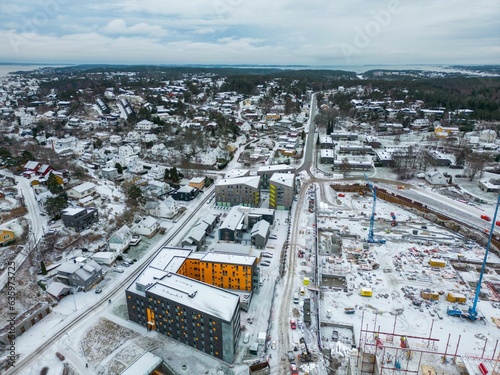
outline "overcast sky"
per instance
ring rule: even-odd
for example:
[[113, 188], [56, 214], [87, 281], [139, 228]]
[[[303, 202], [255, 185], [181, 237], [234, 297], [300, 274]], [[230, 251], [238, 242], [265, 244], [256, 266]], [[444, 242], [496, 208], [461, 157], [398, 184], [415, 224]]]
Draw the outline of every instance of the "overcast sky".
[[89, 0], [82, 2], [67, 0], [18, 0], [0, 2], [0, 62], [66, 63], [238, 64], [323, 65], [407, 64], [500, 64], [500, 0], [391, 0], [387, 1], [367, 0], [122, 0]]

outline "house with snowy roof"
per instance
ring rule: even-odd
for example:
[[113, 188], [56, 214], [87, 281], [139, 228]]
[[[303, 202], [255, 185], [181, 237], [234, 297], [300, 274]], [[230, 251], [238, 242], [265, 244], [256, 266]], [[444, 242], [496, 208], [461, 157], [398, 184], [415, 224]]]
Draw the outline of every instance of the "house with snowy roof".
[[158, 220], [150, 216], [146, 216], [148, 217], [144, 217], [132, 226], [132, 233], [145, 236], [149, 238], [153, 237], [158, 231], [160, 226]]
[[115, 252], [124, 252], [130, 246], [130, 242], [132, 237], [132, 231], [127, 225], [123, 225], [123, 226], [113, 233], [107, 240], [109, 249]]

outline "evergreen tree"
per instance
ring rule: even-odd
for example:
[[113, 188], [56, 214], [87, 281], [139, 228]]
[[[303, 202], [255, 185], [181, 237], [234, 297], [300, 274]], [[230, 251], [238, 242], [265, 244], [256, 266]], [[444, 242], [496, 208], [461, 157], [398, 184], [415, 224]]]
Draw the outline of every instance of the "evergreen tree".
[[47, 273], [46, 267], [44, 261], [41, 261], [41, 273], [42, 275], [46, 275]]

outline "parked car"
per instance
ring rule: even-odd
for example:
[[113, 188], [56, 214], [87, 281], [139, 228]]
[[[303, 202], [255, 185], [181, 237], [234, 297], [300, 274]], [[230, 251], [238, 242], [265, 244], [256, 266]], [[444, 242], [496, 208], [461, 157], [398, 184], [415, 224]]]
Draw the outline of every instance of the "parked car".
[[130, 263], [129, 263], [125, 261], [126, 262], [122, 262], [121, 265], [125, 267], [130, 267]]
[[265, 258], [272, 258], [273, 256], [273, 254], [269, 252], [265, 252], [261, 253], [261, 256]]
[[95, 291], [96, 294], [100, 294], [102, 291], [102, 289], [100, 288], [96, 288]]
[[121, 268], [115, 268], [114, 267], [113, 272], [122, 273], [125, 271]]
[[269, 239], [276, 240], [277, 238], [277, 236], [275, 235], [271, 235], [270, 234]]
[[261, 260], [260, 265], [265, 267], [270, 266], [270, 262], [268, 261], [262, 261]]
[[295, 319], [290, 319], [290, 326], [292, 330], [295, 330], [296, 328], [296, 323]]
[[332, 332], [332, 340], [334, 341], [338, 341], [339, 335], [338, 331], [334, 330]]

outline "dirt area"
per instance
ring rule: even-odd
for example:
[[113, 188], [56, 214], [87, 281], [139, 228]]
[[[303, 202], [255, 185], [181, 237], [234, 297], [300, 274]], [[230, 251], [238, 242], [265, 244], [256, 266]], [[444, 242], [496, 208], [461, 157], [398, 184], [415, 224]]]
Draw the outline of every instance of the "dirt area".
[[104, 318], [100, 318], [97, 322], [86, 331], [81, 342], [85, 357], [89, 363], [100, 364], [109, 355], [127, 341], [139, 336], [134, 331], [114, 323]]

